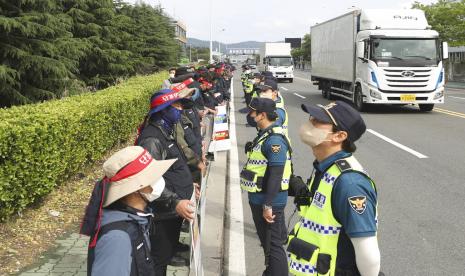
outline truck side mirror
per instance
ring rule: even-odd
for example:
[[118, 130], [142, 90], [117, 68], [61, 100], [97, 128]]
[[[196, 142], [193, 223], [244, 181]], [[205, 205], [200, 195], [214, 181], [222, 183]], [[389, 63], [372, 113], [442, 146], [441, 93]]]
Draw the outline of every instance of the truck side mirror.
[[448, 43], [446, 42], [442, 42], [442, 47], [443, 59], [448, 59], [449, 57]]
[[365, 57], [365, 42], [363, 41], [358, 41], [356, 45], [357, 58], [361, 59], [362, 61], [367, 62], [367, 59]]

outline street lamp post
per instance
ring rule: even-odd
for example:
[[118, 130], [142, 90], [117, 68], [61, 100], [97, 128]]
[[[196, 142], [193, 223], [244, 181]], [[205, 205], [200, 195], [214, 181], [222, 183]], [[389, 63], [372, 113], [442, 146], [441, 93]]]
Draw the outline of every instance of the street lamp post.
[[210, 0], [210, 55], [209, 59], [210, 57], [209, 63], [212, 64], [213, 62], [213, 50], [212, 33], [212, 0]]

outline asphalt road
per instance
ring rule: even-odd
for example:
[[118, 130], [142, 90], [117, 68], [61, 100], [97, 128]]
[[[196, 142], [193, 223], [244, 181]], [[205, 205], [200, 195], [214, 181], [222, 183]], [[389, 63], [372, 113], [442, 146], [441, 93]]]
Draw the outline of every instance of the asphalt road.
[[[394, 107], [378, 106], [363, 116], [369, 130], [357, 143], [358, 149], [355, 155], [377, 184], [379, 200], [379, 230], [378, 234], [382, 259], [381, 270], [387, 275], [465, 275], [465, 148], [465, 90], [447, 89], [445, 103], [430, 113], [422, 113], [414, 106]], [[298, 139], [298, 128], [308, 117], [300, 108], [301, 103], [316, 104], [324, 104], [329, 103], [309, 80], [309, 72], [297, 72], [293, 83], [279, 83], [280, 90], [285, 99], [286, 106], [290, 119], [289, 130], [294, 149], [294, 164], [297, 174], [308, 177], [311, 171], [313, 156], [311, 150]], [[262, 275], [264, 259], [255, 231], [247, 198], [247, 193], [243, 193], [242, 198], [244, 213], [244, 235], [246, 275]], [[244, 108], [240, 79], [237, 74], [234, 82], [235, 88], [235, 111], [238, 150], [241, 168], [245, 161], [244, 144], [255, 137], [256, 129], [246, 126], [245, 113], [241, 113], [240, 109]], [[290, 199], [286, 211], [288, 220], [294, 208]], [[297, 214], [293, 220], [297, 221]]]

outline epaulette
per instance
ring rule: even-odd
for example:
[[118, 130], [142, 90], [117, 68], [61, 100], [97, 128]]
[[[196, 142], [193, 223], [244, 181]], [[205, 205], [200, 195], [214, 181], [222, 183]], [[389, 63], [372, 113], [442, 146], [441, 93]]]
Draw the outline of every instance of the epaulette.
[[349, 170], [352, 170], [352, 168], [350, 164], [345, 160], [344, 159], [340, 159], [340, 160], [335, 161], [336, 166], [338, 167], [341, 172], [341, 173]]

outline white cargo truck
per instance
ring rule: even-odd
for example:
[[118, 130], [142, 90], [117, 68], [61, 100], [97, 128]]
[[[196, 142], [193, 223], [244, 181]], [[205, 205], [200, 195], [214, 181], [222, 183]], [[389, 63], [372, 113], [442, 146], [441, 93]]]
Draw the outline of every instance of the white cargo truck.
[[448, 59], [448, 47], [446, 42], [440, 42], [438, 33], [429, 26], [423, 11], [414, 9], [402, 10], [356, 10], [320, 24], [311, 27], [311, 53], [312, 67], [311, 78], [321, 91], [324, 97], [331, 99], [335, 96], [342, 97], [352, 101], [358, 110], [364, 110], [369, 104], [418, 104], [421, 111], [431, 111], [435, 105], [444, 103], [444, 75], [443, 59]]
[[260, 69], [264, 71], [268, 71], [272, 72], [274, 77], [275, 77], [279, 80], [288, 80], [289, 82], [293, 82], [294, 75], [293, 73], [294, 67], [293, 60], [291, 54], [291, 47], [290, 43], [264, 43], [260, 50], [260, 60], [261, 62]]

